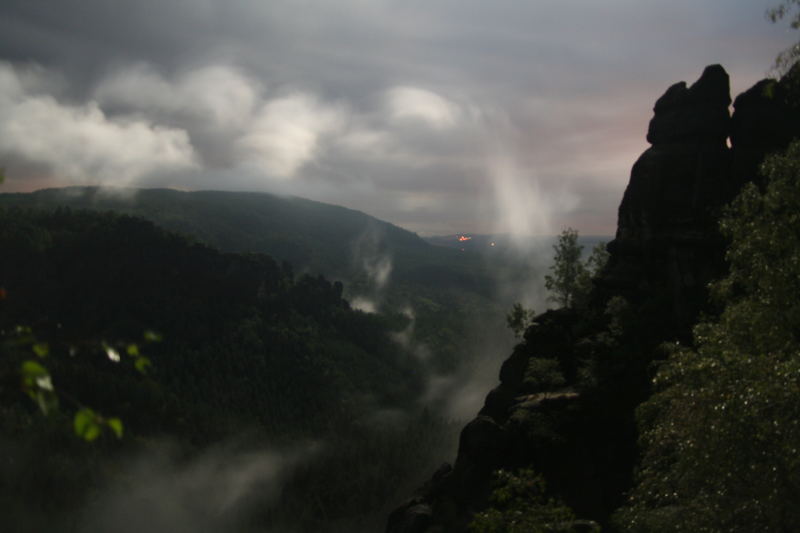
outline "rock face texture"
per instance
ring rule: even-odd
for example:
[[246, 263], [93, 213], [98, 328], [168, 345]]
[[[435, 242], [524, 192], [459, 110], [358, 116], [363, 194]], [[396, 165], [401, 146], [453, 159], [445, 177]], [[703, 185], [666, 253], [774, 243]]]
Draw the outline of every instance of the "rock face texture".
[[730, 180], [731, 152], [726, 143], [730, 130], [731, 119], [728, 110], [730, 103], [728, 75], [720, 65], [708, 66], [698, 81], [689, 88], [682, 82], [672, 85], [656, 103], [646, 139], [653, 145], [642, 154], [633, 166], [630, 181], [619, 207], [617, 235], [608, 248], [611, 255], [609, 265], [599, 283], [610, 294], [619, 294], [636, 302], [661, 292], [671, 309], [669, 319], [674, 327], [686, 327], [693, 321], [706, 284], [721, 273], [724, 245], [716, 229], [720, 208], [731, 200], [741, 185]]
[[800, 114], [786, 102], [792, 73], [782, 81], [764, 80], [737, 98], [730, 117], [729, 79], [722, 66], [712, 65], [690, 86], [683, 82], [672, 85], [656, 103], [646, 138], [652, 145], [635, 163], [619, 209], [617, 237], [608, 245], [610, 260], [597, 280], [589, 307], [579, 310], [562, 309], [541, 314], [500, 370], [500, 385], [489, 393], [481, 412], [462, 431], [455, 465], [444, 465], [413, 497], [389, 516], [388, 533], [464, 532], [474, 513], [487, 507], [494, 470], [530, 467], [545, 477], [549, 491], [572, 507], [581, 520], [558, 527], [560, 531], [592, 530], [595, 523], [605, 524], [628, 490], [636, 460], [636, 428], [633, 410], [649, 394], [649, 363], [660, 356], [657, 347], [665, 341], [689, 339], [691, 326], [705, 305], [707, 284], [724, 273], [724, 242], [717, 230], [720, 212], [746, 181], [757, 180], [757, 168], [766, 153], [784, 148], [793, 137], [800, 136]]
[[796, 106], [797, 95], [800, 90], [800, 63], [779, 81], [768, 79], [760, 81], [751, 88], [738, 96], [733, 104], [735, 111], [732, 118], [730, 137], [733, 148], [732, 175], [735, 183], [743, 183], [750, 180], [759, 180], [757, 172], [758, 166], [766, 154], [786, 146], [789, 140], [797, 137], [800, 120], [800, 109]]

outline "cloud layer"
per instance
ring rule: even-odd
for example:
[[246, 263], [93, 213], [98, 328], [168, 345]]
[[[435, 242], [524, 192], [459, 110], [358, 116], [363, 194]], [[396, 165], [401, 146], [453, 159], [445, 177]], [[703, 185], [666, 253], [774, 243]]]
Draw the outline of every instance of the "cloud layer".
[[[585, 233], [611, 233], [616, 209], [634, 159], [646, 147], [644, 136], [654, 100], [674, 81], [694, 79], [706, 64], [720, 62], [731, 72], [734, 91], [744, 90], [767, 71], [775, 54], [795, 38], [762, 19], [767, 3], [732, 4], [726, 0], [659, 2], [624, 0], [568, 3], [459, 0], [394, 2], [386, 0], [290, 1], [235, 0], [222, 4], [201, 0], [121, 1], [69, 0], [53, 3], [7, 0], [0, 9], [0, 165], [7, 167], [7, 189], [26, 190], [49, 184], [97, 182], [223, 189], [255, 189], [297, 194], [357, 208], [420, 232], [556, 231], [569, 223]], [[547, 213], [547, 220], [535, 221], [536, 216], [520, 217], [526, 204], [528, 212]]]
[[48, 94], [37, 94], [27, 91], [16, 71], [7, 64], [0, 64], [0, 154], [11, 163], [13, 170], [23, 174], [52, 174], [74, 182], [94, 182], [114, 184], [127, 184], [150, 173], [192, 169], [195, 165], [195, 155], [185, 131], [157, 125], [143, 118], [109, 118], [93, 100], [77, 105], [63, 104]]

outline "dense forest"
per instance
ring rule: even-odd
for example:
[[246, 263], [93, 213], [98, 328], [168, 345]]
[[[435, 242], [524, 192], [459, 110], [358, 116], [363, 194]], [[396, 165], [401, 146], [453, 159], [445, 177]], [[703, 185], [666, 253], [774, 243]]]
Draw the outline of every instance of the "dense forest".
[[[504, 313], [520, 296], [519, 291], [510, 289], [536, 277], [536, 270], [545, 268], [538, 259], [520, 253], [509, 242], [497, 249], [500, 254], [483, 254], [476, 250], [463, 251], [446, 246], [433, 246], [413, 233], [357, 211], [295, 197], [283, 197], [265, 193], [245, 193], [214, 191], [185, 192], [165, 189], [125, 189], [85, 187], [41, 190], [28, 194], [0, 194], [0, 205], [46, 210], [66, 207], [76, 210], [107, 211], [145, 218], [166, 229], [225, 252], [262, 253], [289, 264], [294, 271], [343, 282], [345, 299], [361, 310], [413, 314], [414, 339], [433, 355], [428, 358], [433, 371], [447, 375], [464, 363], [481, 339], [471, 335], [475, 324], [489, 325], [489, 331], [502, 331]], [[535, 249], [548, 249], [548, 243], [541, 242]]]
[[[429, 452], [446, 453], [452, 428], [416, 403], [424, 387], [422, 362], [392, 338], [409, 326], [405, 315], [374, 314], [353, 310], [342, 297], [342, 285], [317, 276], [294, 275], [290, 267], [258, 254], [226, 254], [159, 229], [150, 222], [128, 216], [66, 209], [39, 211], [2, 209], [0, 274], [4, 288], [0, 310], [3, 327], [3, 417], [4, 453], [3, 516], [17, 531], [68, 530], [69, 514], [97, 499], [105, 483], [128, 483], [116, 458], [142, 450], [157, 453], [167, 436], [175, 445], [176, 462], [232, 438], [244, 440], [236, 445], [255, 450], [318, 445], [284, 483], [279, 506], [263, 504], [260, 524], [289, 522], [294, 529], [319, 528], [321, 520], [334, 531], [338, 520], [347, 520], [346, 528], [361, 527], [351, 519], [372, 520], [396, 489], [407, 483], [407, 472], [431, 466]], [[99, 421], [117, 418], [124, 426], [124, 437], [118, 441], [109, 427], [99, 424], [102, 436], [88, 434], [91, 443], [81, 443], [73, 434], [73, 415], [86, 408]], [[42, 405], [41, 396], [54, 389], [51, 412], [45, 418], [20, 388], [20, 369], [32, 363], [48, 371], [48, 380], [28, 383], [27, 391]], [[92, 530], [86, 523], [75, 523], [77, 530]], [[169, 527], [155, 519], [151, 527]]]

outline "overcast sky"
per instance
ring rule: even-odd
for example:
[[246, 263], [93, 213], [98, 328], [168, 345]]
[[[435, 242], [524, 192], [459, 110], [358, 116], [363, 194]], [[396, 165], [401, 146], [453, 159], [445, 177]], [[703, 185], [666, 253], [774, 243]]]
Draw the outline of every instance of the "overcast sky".
[[0, 162], [8, 178], [2, 190], [12, 191], [73, 184], [93, 184], [260, 191], [293, 194], [358, 209], [423, 234], [508, 231], [549, 235], [570, 224], [585, 234], [613, 234], [617, 208], [634, 160], [647, 147], [645, 135], [654, 101], [675, 81], [693, 82], [707, 64], [721, 63], [731, 75], [734, 96], [765, 76], [775, 55], [796, 38], [785, 26], [768, 24], [763, 12], [775, 2], [763, 0], [218, 0], [4, 0], [0, 6]]

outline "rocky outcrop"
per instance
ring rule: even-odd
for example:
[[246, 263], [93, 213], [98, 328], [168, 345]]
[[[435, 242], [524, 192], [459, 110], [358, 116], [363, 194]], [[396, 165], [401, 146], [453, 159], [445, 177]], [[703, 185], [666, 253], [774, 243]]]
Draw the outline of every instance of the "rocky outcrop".
[[[501, 384], [490, 393], [480, 414], [462, 430], [458, 456], [453, 467], [444, 467], [411, 499], [391, 515], [387, 531], [395, 533], [447, 531], [464, 531], [473, 513], [485, 507], [490, 491], [492, 473], [499, 468], [514, 469], [529, 465], [547, 477], [551, 487], [586, 516], [597, 515], [607, 504], [604, 494], [610, 493], [601, 484], [612, 475], [608, 470], [615, 466], [606, 459], [615, 451], [608, 449], [609, 432], [621, 436], [619, 428], [604, 424], [595, 407], [600, 406], [591, 394], [585, 395], [567, 386], [554, 390], [541, 390], [548, 385], [540, 379], [530, 379], [530, 369], [541, 370], [562, 378], [570, 372], [570, 362], [577, 359], [578, 348], [578, 314], [568, 310], [546, 312], [538, 318], [539, 326], [528, 330], [525, 343], [518, 346], [501, 370]], [[592, 531], [590, 522], [584, 521], [558, 531]], [[563, 383], [564, 378], [551, 381]]]
[[768, 79], [760, 81], [751, 88], [738, 96], [733, 104], [735, 111], [732, 118], [730, 138], [733, 151], [732, 179], [734, 183], [741, 184], [751, 180], [760, 181], [757, 169], [764, 156], [771, 152], [785, 148], [792, 139], [798, 136], [800, 121], [800, 110], [798, 106], [800, 87], [800, 63], [779, 81]]
[[607, 267], [598, 281], [600, 298], [621, 295], [634, 302], [659, 301], [670, 306], [668, 331], [687, 333], [706, 297], [706, 285], [724, 272], [724, 242], [717, 231], [721, 208], [729, 203], [747, 181], [759, 181], [758, 165], [769, 152], [785, 148], [791, 139], [799, 133], [800, 115], [791, 105], [792, 73], [781, 81], [764, 80], [736, 98], [733, 117], [727, 112], [730, 104], [728, 75], [720, 65], [706, 67], [698, 81], [689, 88], [683, 81], [671, 86], [655, 105], [647, 136], [652, 146], [642, 154], [633, 167], [630, 181], [619, 208], [617, 235], [608, 247], [611, 256]]
[[589, 308], [578, 311], [562, 309], [541, 314], [500, 370], [500, 385], [489, 393], [482, 411], [463, 429], [454, 466], [444, 466], [412, 499], [391, 514], [387, 531], [394, 533], [464, 532], [473, 514], [487, 506], [493, 470], [530, 467], [545, 477], [550, 493], [564, 500], [591, 529], [606, 522], [629, 488], [636, 459], [635, 407], [649, 394], [649, 364], [658, 354], [657, 347], [667, 340], [685, 339], [706, 301], [706, 285], [724, 272], [724, 242], [717, 229], [720, 212], [748, 179], [753, 179], [759, 159], [772, 150], [779, 149], [800, 133], [800, 123], [787, 103], [785, 82], [764, 81], [737, 98], [731, 119], [728, 75], [720, 65], [712, 65], [690, 86], [683, 82], [671, 86], [656, 103], [646, 138], [652, 145], [635, 163], [619, 211], [617, 235], [609, 245], [610, 261], [596, 282]]
[[617, 236], [609, 245], [610, 261], [599, 282], [607, 296], [619, 294], [634, 302], [658, 298], [671, 307], [669, 316], [670, 328], [684, 328], [693, 322], [700, 302], [705, 298], [705, 285], [722, 272], [724, 243], [716, 230], [720, 208], [731, 200], [738, 187], [730, 182], [731, 153], [726, 143], [730, 130], [731, 121], [728, 110], [730, 103], [728, 75], [720, 65], [706, 67], [699, 80], [689, 88], [684, 82], [671, 86], [655, 105], [647, 136], [652, 146], [642, 154], [633, 167], [630, 181], [619, 208]]

